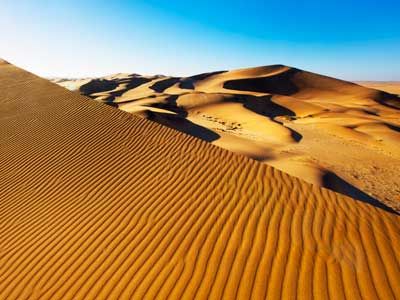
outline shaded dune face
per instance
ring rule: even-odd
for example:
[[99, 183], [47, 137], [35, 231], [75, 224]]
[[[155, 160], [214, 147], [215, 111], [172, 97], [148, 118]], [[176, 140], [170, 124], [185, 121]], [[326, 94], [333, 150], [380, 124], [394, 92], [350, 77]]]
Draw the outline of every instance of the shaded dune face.
[[98, 92], [108, 91], [113, 90], [117, 87], [119, 86], [119, 82], [118, 82], [114, 80], [98, 79], [94, 79], [89, 82], [85, 84], [80, 87], [80, 91], [84, 94], [90, 94]]
[[361, 200], [369, 199], [373, 202], [380, 202], [400, 211], [400, 180], [398, 173], [400, 166], [400, 101], [398, 96], [381, 91], [366, 88], [356, 84], [280, 65], [207, 73], [184, 78], [163, 76], [145, 77], [120, 75], [94, 80], [83, 86], [77, 84], [76, 89], [95, 100], [109, 104], [212, 143], [216, 145], [271, 165], [292, 175], [313, 183]]
[[292, 77], [300, 71], [295, 69], [291, 69], [287, 71], [273, 76], [251, 78], [247, 78], [234, 80], [229, 80], [223, 83], [223, 87], [226, 89], [241, 91], [248, 91], [252, 92], [273, 94], [284, 95], [290, 95], [294, 94], [298, 91], [298, 87], [292, 82]]
[[[0, 299], [296, 299], [395, 299], [400, 297], [400, 217], [371, 204], [356, 200], [307, 183], [269, 166], [150, 121], [90, 100], [8, 64], [1, 64], [0, 69], [0, 138], [1, 142], [0, 155]], [[219, 97], [210, 97], [209, 101], [218, 102]]]

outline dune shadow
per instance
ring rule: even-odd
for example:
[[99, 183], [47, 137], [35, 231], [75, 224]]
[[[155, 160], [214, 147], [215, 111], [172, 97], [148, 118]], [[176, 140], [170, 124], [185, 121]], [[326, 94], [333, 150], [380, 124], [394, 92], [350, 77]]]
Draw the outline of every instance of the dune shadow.
[[80, 93], [84, 95], [89, 96], [90, 94], [107, 91], [115, 89], [120, 84], [117, 82], [112, 80], [100, 79], [93, 79], [79, 88]]
[[365, 109], [362, 109], [363, 112], [369, 115], [375, 116], [379, 116], [379, 114], [375, 112]]
[[119, 82], [119, 86], [121, 84], [126, 84], [124, 88], [120, 90], [110, 92], [110, 97], [113, 97], [113, 99], [108, 99], [111, 101], [125, 93], [127, 91], [138, 87], [142, 85], [151, 81], [152, 80], [147, 78], [141, 77], [134, 77], [127, 80], [126, 80]]
[[147, 78], [141, 77], [134, 77], [127, 80], [121, 80], [118, 85], [125, 84], [125, 88], [115, 91], [111, 91], [110, 90], [109, 95], [105, 100], [109, 102], [110, 102], [114, 101], [116, 97], [118, 97], [122, 95], [129, 90], [139, 87], [141, 85], [151, 81], [152, 80]]
[[164, 99], [164, 102], [160, 103], [154, 103], [149, 106], [162, 109], [165, 109], [173, 112], [184, 118], [187, 117], [188, 114], [184, 108], [178, 106], [177, 101], [177, 100], [179, 97], [179, 95], [171, 95]]
[[162, 113], [149, 111], [147, 113], [147, 118], [150, 120], [171, 128], [176, 130], [190, 135], [201, 139], [205, 141], [210, 142], [214, 141], [220, 138], [220, 135], [206, 128], [196, 124], [179, 115], [174, 115], [166, 113]]
[[155, 83], [152, 86], [148, 87], [156, 92], [161, 93], [168, 88], [179, 82], [180, 78], [176, 77], [173, 77], [162, 80], [161, 80]]
[[396, 211], [384, 204], [378, 200], [365, 193], [349, 183], [344, 180], [332, 172], [326, 172], [322, 178], [323, 182], [323, 186], [338, 193], [346, 195], [356, 200], [364, 202], [391, 213], [399, 214]]
[[196, 81], [200, 81], [208, 78], [209, 77], [227, 72], [228, 71], [217, 71], [215, 72], [211, 72], [199, 74], [197, 75], [184, 78], [182, 78], [180, 82], [179, 87], [183, 89], [190, 89], [194, 90], [195, 87], [194, 84]]
[[147, 111], [147, 118], [158, 123], [182, 132], [196, 137], [206, 141], [211, 142], [220, 138], [220, 136], [213, 131], [206, 128], [202, 126], [196, 124], [186, 119], [188, 115], [187, 111], [177, 105], [177, 99], [180, 97], [177, 95], [171, 95], [166, 98], [164, 103], [156, 103], [150, 106], [171, 111], [176, 114], [171, 114], [151, 111]]
[[115, 108], [119, 108], [118, 103], [112, 102], [101, 102], [107, 105]]
[[[127, 91], [135, 88], [152, 80], [147, 78], [141, 77], [131, 77], [129, 78], [125, 78], [112, 80], [102, 79], [95, 79], [81, 86], [79, 90], [82, 95], [88, 96], [92, 98], [97, 98], [91, 94], [104, 92], [108, 92], [108, 96], [102, 101], [109, 103], [115, 100], [115, 98], [120, 96]], [[125, 84], [124, 88], [114, 91], [113, 90], [122, 85]]]
[[264, 77], [259, 77], [240, 79], [226, 81], [223, 85], [225, 89], [254, 92], [275, 94], [288, 96], [294, 94], [299, 91], [299, 88], [293, 83], [292, 79], [294, 75], [300, 71], [296, 69], [289, 69], [289, 70], [275, 75]]
[[394, 131], [398, 133], [400, 133], [400, 127], [398, 126], [392, 125], [394, 124], [384, 123], [387, 127]]
[[272, 95], [259, 97], [247, 95], [238, 95], [234, 100], [243, 104], [244, 107], [260, 115], [267, 117], [276, 123], [283, 126], [289, 130], [293, 139], [298, 142], [302, 139], [302, 135], [296, 131], [286, 126], [281, 122], [274, 119], [277, 117], [292, 117], [296, 116], [294, 112], [272, 101]]
[[[286, 126], [285, 126], [290, 132], [291, 136], [296, 142], [300, 142], [303, 137], [300, 133], [294, 130], [293, 129]], [[284, 126], [282, 123], [280, 124]]]
[[382, 105], [383, 105], [390, 108], [399, 110], [400, 108], [400, 97], [394, 94], [388, 93], [383, 91], [379, 91], [377, 98], [375, 100]]

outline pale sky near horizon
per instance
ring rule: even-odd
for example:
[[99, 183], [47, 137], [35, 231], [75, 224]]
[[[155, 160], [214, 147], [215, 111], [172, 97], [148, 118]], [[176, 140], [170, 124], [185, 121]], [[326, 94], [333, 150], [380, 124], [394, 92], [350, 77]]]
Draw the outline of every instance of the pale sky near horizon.
[[258, 1], [168, 1], [158, 0], [136, 1], [87, 1], [3, 0], [0, 11], [0, 57], [41, 76], [56, 77], [72, 77], [101, 76], [121, 72], [145, 74], [190, 75], [205, 72], [274, 64], [283, 64], [347, 80], [377, 80], [400, 81], [400, 23], [399, 19], [400, 1], [388, 0], [324, 1], [310, 0]]

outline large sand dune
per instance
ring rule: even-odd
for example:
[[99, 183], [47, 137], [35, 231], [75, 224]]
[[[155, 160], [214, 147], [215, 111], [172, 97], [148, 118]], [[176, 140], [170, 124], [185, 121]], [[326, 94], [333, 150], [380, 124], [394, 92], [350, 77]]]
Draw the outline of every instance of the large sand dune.
[[[400, 219], [398, 215], [375, 205], [352, 199], [307, 183], [269, 166], [158, 124], [85, 98], [6, 63], [0, 63], [0, 141], [0, 299], [195, 299], [311, 299], [394, 299], [400, 297]], [[210, 79], [202, 87], [211, 89], [217, 82]]]
[[135, 74], [118, 74], [107, 77], [94, 79], [57, 81], [62, 85], [102, 102], [112, 105], [200, 138], [216, 145], [261, 161], [309, 182], [364, 201], [380, 201], [400, 212], [400, 99], [395, 95], [343, 81], [280, 65], [210, 73], [183, 78], [160, 76], [142, 76]]

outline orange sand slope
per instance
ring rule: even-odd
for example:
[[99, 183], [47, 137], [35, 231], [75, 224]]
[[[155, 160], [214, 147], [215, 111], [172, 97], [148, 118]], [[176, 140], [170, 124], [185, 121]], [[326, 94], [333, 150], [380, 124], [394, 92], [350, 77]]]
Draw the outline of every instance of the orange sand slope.
[[3, 62], [0, 66], [0, 141], [0, 299], [187, 299], [295, 299], [394, 299], [400, 297], [400, 217], [383, 209], [311, 185], [266, 165], [173, 130], [85, 98]]
[[400, 95], [400, 81], [393, 81], [389, 82], [381, 81], [360, 81], [362, 82], [358, 82], [358, 84], [371, 88], [380, 90], [385, 91], [389, 93]]
[[213, 144], [268, 164], [306, 181], [361, 200], [379, 200], [400, 212], [400, 100], [398, 96], [343, 81], [285, 66], [272, 66], [208, 73], [184, 78], [160, 76], [142, 76], [135, 74], [118, 74], [102, 78], [78, 80], [58, 80], [57, 83], [100, 101], [203, 139]]

